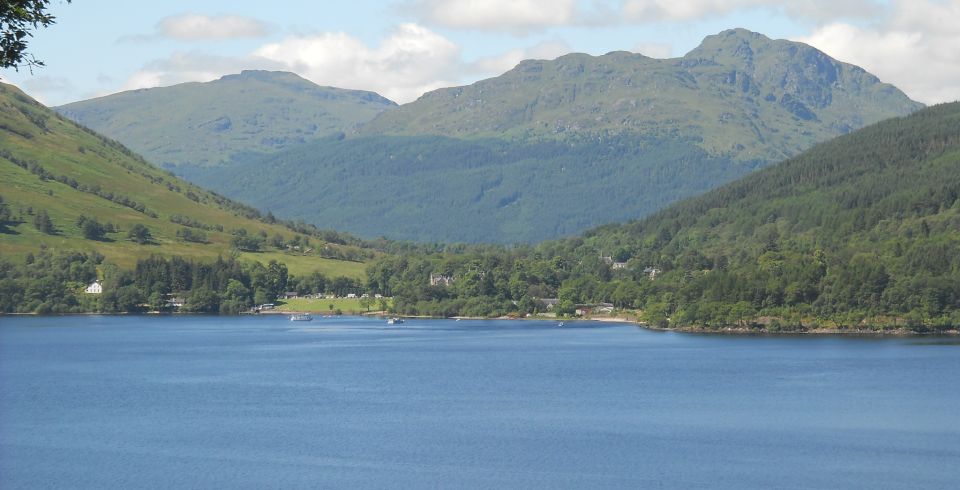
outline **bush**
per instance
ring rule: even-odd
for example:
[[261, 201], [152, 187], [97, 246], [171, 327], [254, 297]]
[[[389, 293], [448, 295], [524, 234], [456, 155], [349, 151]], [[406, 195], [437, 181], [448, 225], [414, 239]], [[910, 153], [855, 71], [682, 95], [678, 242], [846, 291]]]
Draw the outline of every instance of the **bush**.
[[152, 241], [152, 235], [147, 227], [143, 224], [137, 223], [130, 229], [127, 235], [128, 239], [135, 242], [139, 244], [146, 244]]

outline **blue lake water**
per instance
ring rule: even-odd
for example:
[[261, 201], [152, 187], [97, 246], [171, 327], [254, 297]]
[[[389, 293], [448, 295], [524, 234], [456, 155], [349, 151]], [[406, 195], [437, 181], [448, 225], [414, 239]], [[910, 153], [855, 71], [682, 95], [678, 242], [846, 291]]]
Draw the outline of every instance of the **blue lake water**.
[[342, 318], [289, 323], [284, 317], [91, 317], [0, 317], [0, 488], [731, 488], [958, 488], [960, 477], [960, 341], [948, 338], [752, 337], [696, 335], [645, 331], [630, 325], [572, 322], [558, 328], [555, 322], [411, 320], [397, 327], [378, 319]]

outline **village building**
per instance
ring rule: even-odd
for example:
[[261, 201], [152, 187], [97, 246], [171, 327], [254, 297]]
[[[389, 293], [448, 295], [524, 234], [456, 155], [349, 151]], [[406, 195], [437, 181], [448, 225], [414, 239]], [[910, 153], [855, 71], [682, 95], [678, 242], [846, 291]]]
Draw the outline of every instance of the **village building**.
[[650, 266], [652, 267], [646, 267], [643, 271], [643, 273], [647, 275], [649, 279], [653, 280], [662, 272], [659, 268]]
[[442, 274], [432, 273], [430, 276], [430, 286], [440, 286], [447, 287], [452, 286], [453, 282], [453, 278], [450, 276]]
[[102, 294], [103, 290], [101, 281], [97, 280], [88, 285], [84, 290], [84, 293], [89, 294]]
[[559, 302], [559, 298], [540, 298], [536, 300], [544, 307], [548, 310], [554, 309]]
[[614, 305], [611, 303], [600, 303], [598, 304], [583, 304], [577, 305], [574, 313], [578, 316], [589, 316], [593, 314], [611, 314], [614, 310]]
[[178, 309], [185, 305], [186, 300], [182, 297], [172, 295], [168, 295], [168, 296], [165, 300], [165, 305], [167, 308]]
[[612, 270], [622, 270], [627, 268], [627, 263], [625, 262], [616, 261], [612, 256], [605, 256], [601, 254], [600, 257], [601, 261], [606, 265], [611, 267]]

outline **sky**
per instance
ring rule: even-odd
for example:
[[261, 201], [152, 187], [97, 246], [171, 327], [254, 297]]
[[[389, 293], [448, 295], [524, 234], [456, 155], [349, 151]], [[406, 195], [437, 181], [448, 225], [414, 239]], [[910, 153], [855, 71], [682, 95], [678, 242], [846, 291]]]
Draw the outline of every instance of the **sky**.
[[928, 104], [960, 100], [960, 0], [641, 0], [387, 0], [238, 2], [223, 0], [168, 0], [156, 2], [105, 0], [51, 0], [49, 9], [57, 24], [35, 32], [28, 51], [47, 64], [42, 68], [0, 69], [0, 80], [16, 85], [50, 107], [127, 90], [214, 79], [246, 69], [288, 70], [321, 85], [374, 91], [400, 103], [410, 102], [431, 89], [470, 83], [504, 73], [523, 59], [551, 59], [573, 51], [597, 55], [622, 49], [657, 58], [679, 57], [698, 45], [705, 36], [738, 26], [775, 38], [806, 42], [838, 60], [856, 64], [903, 90], [911, 98]]

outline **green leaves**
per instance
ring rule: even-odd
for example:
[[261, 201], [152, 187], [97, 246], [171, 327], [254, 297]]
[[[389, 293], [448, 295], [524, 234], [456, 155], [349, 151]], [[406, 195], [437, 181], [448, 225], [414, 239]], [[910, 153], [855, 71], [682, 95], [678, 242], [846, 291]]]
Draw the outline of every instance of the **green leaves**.
[[46, 11], [50, 0], [12, 0], [4, 1], [0, 10], [0, 67], [18, 69], [25, 66], [30, 69], [44, 65], [44, 63], [27, 52], [27, 39], [33, 35], [31, 31], [42, 27], [46, 27], [54, 23], [54, 17]]

